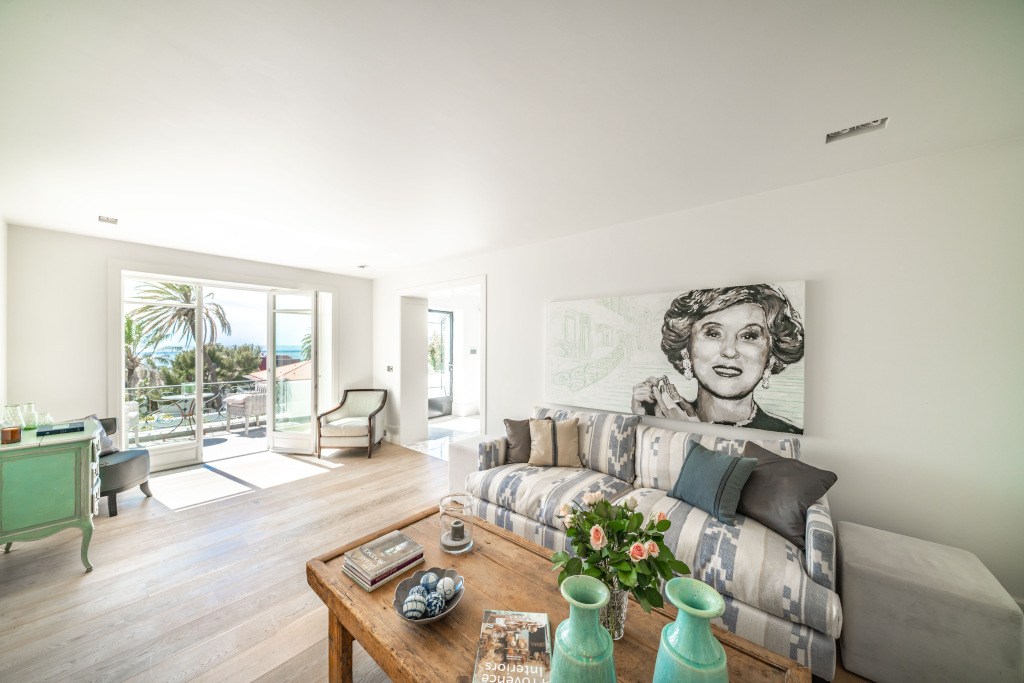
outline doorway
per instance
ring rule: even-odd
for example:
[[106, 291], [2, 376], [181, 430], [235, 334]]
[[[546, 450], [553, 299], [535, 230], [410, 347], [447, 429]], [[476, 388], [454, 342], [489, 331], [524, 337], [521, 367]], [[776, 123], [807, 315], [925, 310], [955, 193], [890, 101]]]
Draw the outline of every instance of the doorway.
[[307, 454], [315, 452], [316, 430], [313, 425], [319, 401], [329, 404], [332, 395], [331, 366], [332, 296], [327, 292], [284, 290], [122, 271], [121, 323], [124, 349], [120, 397], [121, 447], [142, 447], [150, 449], [154, 470], [215, 461], [272, 450]]
[[482, 432], [485, 392], [486, 281], [483, 276], [455, 282], [415, 288], [402, 293], [404, 325], [408, 326], [409, 335], [402, 333], [403, 364], [412, 369], [411, 377], [403, 374], [400, 410], [402, 445], [447, 460], [449, 443]]
[[452, 415], [454, 366], [453, 353], [453, 328], [454, 312], [428, 309], [427, 333], [428, 341], [428, 419]]

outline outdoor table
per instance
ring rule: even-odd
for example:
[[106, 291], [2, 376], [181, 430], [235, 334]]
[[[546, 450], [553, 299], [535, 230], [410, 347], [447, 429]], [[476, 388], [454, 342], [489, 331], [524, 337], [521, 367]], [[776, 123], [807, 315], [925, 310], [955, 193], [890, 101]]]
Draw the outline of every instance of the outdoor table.
[[[173, 403], [178, 407], [181, 414], [181, 418], [177, 424], [161, 438], [164, 440], [170, 435], [188, 419], [191, 426], [195, 428], [194, 415], [194, 403], [197, 397], [196, 394], [171, 394], [162, 396], [159, 400]], [[207, 393], [202, 394], [204, 405], [206, 400], [216, 395], [214, 392]], [[193, 402], [192, 410], [187, 410], [189, 401]]]

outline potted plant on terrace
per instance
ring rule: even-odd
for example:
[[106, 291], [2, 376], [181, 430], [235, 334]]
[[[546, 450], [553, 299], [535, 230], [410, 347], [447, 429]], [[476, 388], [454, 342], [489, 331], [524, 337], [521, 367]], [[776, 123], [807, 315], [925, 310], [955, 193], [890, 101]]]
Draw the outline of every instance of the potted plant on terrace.
[[616, 640], [622, 637], [628, 596], [631, 592], [644, 611], [649, 613], [652, 606], [663, 607], [663, 600], [660, 589], [661, 579], [670, 580], [675, 573], [690, 574], [687, 564], [675, 559], [671, 551], [664, 543], [664, 533], [672, 525], [663, 512], [659, 512], [647, 519], [635, 510], [638, 501], [631, 495], [620, 504], [611, 504], [599, 493], [588, 493], [583, 495], [583, 504], [564, 505], [557, 516], [563, 520], [575, 557], [562, 550], [552, 554], [553, 570], [561, 570], [558, 576], [559, 587], [568, 576], [585, 575], [604, 581], [611, 593], [611, 599], [601, 611], [601, 621]]

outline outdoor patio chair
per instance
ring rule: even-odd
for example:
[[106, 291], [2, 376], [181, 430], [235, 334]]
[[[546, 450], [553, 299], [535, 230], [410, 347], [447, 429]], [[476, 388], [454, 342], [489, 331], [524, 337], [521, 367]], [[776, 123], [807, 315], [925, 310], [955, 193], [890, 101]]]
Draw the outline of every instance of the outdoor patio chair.
[[245, 435], [248, 436], [250, 417], [256, 417], [256, 427], [259, 428], [259, 416], [266, 413], [266, 396], [267, 386], [265, 382], [258, 382], [252, 392], [244, 392], [231, 395], [223, 399], [227, 410], [226, 421], [226, 431], [230, 431], [232, 417], [240, 417], [244, 419]]
[[318, 416], [318, 458], [322, 457], [322, 448], [343, 448], [366, 447], [367, 457], [371, 457], [373, 446], [380, 443], [383, 437], [383, 419], [375, 419], [384, 407], [387, 399], [387, 390], [364, 389], [345, 390], [341, 403], [336, 407]]
[[140, 431], [140, 405], [135, 401], [127, 401], [123, 403], [122, 416], [126, 429], [133, 434], [135, 446], [139, 447]]

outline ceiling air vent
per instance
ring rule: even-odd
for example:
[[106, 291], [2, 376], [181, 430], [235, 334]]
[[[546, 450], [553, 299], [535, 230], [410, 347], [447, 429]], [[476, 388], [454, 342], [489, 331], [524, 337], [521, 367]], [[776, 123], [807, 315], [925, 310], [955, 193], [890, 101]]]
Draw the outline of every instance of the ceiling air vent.
[[102, 216], [98, 217], [99, 222], [102, 222], [116, 225], [118, 222], [117, 218]]
[[826, 134], [825, 144], [832, 143], [836, 141], [879, 130], [886, 128], [889, 117], [886, 117], [871, 121], [847, 128], [832, 132]]

